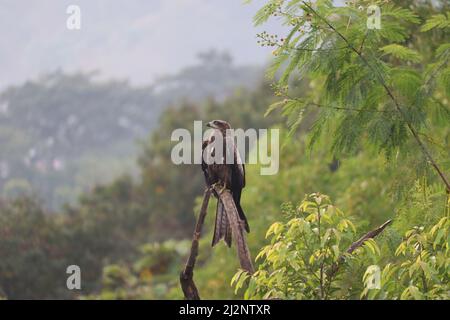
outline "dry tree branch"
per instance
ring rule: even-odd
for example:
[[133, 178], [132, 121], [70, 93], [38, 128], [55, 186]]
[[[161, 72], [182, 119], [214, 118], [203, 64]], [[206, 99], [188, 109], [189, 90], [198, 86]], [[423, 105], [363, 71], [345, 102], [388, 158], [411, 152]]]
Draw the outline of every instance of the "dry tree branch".
[[379, 235], [386, 227], [392, 223], [392, 219], [389, 219], [379, 227], [367, 233], [359, 239], [351, 244], [350, 247], [346, 250], [345, 254], [342, 254], [338, 260], [338, 261], [333, 264], [327, 273], [328, 282], [325, 299], [327, 299], [333, 278], [335, 277], [342, 263], [344, 263], [346, 255], [352, 254], [355, 250], [363, 245], [367, 240], [372, 239]]
[[353, 251], [362, 246], [366, 240], [375, 238], [377, 236], [390, 224], [392, 223], [392, 219], [390, 219], [377, 228], [369, 232], [362, 237], [351, 245], [347, 250], [346, 253], [351, 254], [353, 253]]
[[211, 193], [211, 189], [207, 188], [204, 193], [203, 200], [199, 216], [197, 220], [192, 242], [190, 253], [184, 269], [180, 274], [180, 283], [186, 300], [200, 300], [200, 296], [193, 280], [193, 272], [198, 254], [199, 240], [204, 222], [207, 212], [209, 200]]
[[392, 223], [392, 219], [387, 220], [387, 221], [377, 228], [367, 233], [358, 240], [352, 243], [348, 249], [346, 250], [345, 254], [341, 255], [337, 262], [332, 266], [328, 274], [329, 279], [334, 277], [334, 276], [337, 272], [340, 266], [345, 260], [345, 256], [349, 254], [352, 254], [355, 250], [363, 245], [367, 240], [372, 239], [379, 235], [386, 227]]
[[[211, 188], [207, 188], [205, 191], [199, 216], [197, 220], [192, 242], [190, 253], [184, 269], [180, 274], [180, 282], [183, 293], [186, 300], [200, 300], [198, 290], [193, 280], [193, 272], [195, 267], [196, 259], [198, 255], [199, 240], [204, 222], [207, 212], [208, 205], [212, 190]], [[214, 187], [215, 194], [220, 198], [216, 201], [221, 201], [224, 206], [232, 231], [233, 237], [237, 247], [237, 250], [241, 268], [252, 274], [254, 270], [249, 250], [245, 238], [238, 212], [232, 196], [229, 190], [221, 190], [220, 187]]]

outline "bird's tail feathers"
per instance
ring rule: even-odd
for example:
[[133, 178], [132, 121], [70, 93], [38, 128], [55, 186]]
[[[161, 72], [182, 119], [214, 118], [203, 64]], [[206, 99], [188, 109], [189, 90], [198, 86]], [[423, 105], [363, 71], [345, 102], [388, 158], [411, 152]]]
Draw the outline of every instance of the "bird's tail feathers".
[[228, 247], [231, 247], [232, 238], [231, 227], [226, 214], [225, 209], [219, 198], [217, 202], [216, 216], [214, 233], [213, 235], [212, 246], [214, 246], [223, 238]]

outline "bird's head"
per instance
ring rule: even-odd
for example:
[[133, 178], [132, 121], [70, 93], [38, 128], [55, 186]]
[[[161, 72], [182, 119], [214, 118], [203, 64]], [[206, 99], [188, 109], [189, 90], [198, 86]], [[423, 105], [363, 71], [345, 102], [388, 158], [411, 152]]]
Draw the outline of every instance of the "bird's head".
[[210, 122], [205, 126], [215, 129], [217, 129], [222, 131], [226, 131], [227, 129], [231, 129], [231, 127], [229, 123], [225, 121], [221, 120], [214, 120]]

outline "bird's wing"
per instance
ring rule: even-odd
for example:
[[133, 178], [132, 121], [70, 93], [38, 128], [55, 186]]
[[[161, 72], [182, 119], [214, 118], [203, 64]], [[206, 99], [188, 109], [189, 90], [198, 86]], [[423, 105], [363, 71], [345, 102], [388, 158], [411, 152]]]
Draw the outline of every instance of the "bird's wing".
[[241, 158], [238, 150], [234, 142], [234, 138], [228, 135], [225, 139], [225, 151], [226, 159], [233, 159], [233, 163], [230, 164], [232, 168], [232, 172], [233, 188], [237, 188], [242, 189], [245, 185], [245, 169], [244, 164]]
[[207, 147], [210, 142], [209, 140], [204, 140], [202, 144], [202, 152], [201, 167], [204, 174], [205, 180], [207, 185], [211, 184], [210, 183], [210, 179], [208, 171], [208, 166], [204, 159], [204, 153], [206, 149], [207, 151]]
[[234, 163], [230, 165], [231, 167], [231, 190], [236, 207], [241, 221], [243, 226], [248, 233], [250, 230], [248, 222], [244, 212], [240, 204], [242, 190], [245, 186], [245, 167], [240, 155], [239, 151], [234, 143], [234, 139], [230, 138], [227, 142], [232, 139], [227, 145], [227, 153], [232, 153], [233, 155]]
[[245, 187], [245, 167], [244, 163], [241, 158], [239, 151], [235, 146], [234, 150], [235, 158], [236, 159], [235, 162], [241, 176], [242, 184], [242, 188]]

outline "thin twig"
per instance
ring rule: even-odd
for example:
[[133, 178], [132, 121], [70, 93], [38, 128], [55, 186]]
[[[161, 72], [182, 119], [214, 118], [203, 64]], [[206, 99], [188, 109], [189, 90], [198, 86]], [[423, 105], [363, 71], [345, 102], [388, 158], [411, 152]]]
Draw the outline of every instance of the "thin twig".
[[303, 102], [307, 105], [312, 105], [318, 108], [331, 109], [339, 110], [344, 111], [365, 112], [382, 113], [393, 113], [394, 111], [387, 110], [383, 110], [363, 109], [358, 108], [342, 107], [338, 107], [320, 104], [312, 101], [303, 101], [302, 99], [291, 97], [287, 95], [285, 97], [290, 100], [294, 100], [296, 101]]
[[385, 110], [379, 110], [361, 109], [357, 108], [341, 107], [327, 106], [323, 105], [313, 102], [309, 102], [307, 103], [315, 106], [319, 108], [327, 108], [332, 109], [350, 111], [361, 112], [365, 112], [384, 113], [390, 113], [393, 111]]
[[422, 132], [418, 132], [418, 134], [423, 136], [429, 143], [433, 144], [441, 149], [445, 151], [448, 151], [448, 147], [445, 146], [434, 140], [433, 138]]
[[362, 55], [363, 46], [364, 46], [366, 38], [367, 38], [368, 34], [367, 30], [365, 34], [365, 35], [361, 43], [359, 50], [360, 54]]
[[[320, 286], [320, 294], [322, 300], [324, 297], [324, 284], [323, 286], [324, 280], [324, 268], [325, 256], [323, 256], [320, 265], [320, 282], [319, 280]], [[321, 231], [321, 221], [320, 206], [318, 206], [317, 209], [318, 229], [318, 236], [319, 244], [323, 243], [322, 242]], [[321, 249], [321, 253], [323, 253], [322, 251]]]
[[299, 51], [303, 51], [318, 52], [323, 52], [336, 51], [348, 49], [347, 47], [339, 48], [332, 48], [326, 49], [320, 48], [314, 49], [306, 48], [296, 47], [292, 47], [291, 49]]

